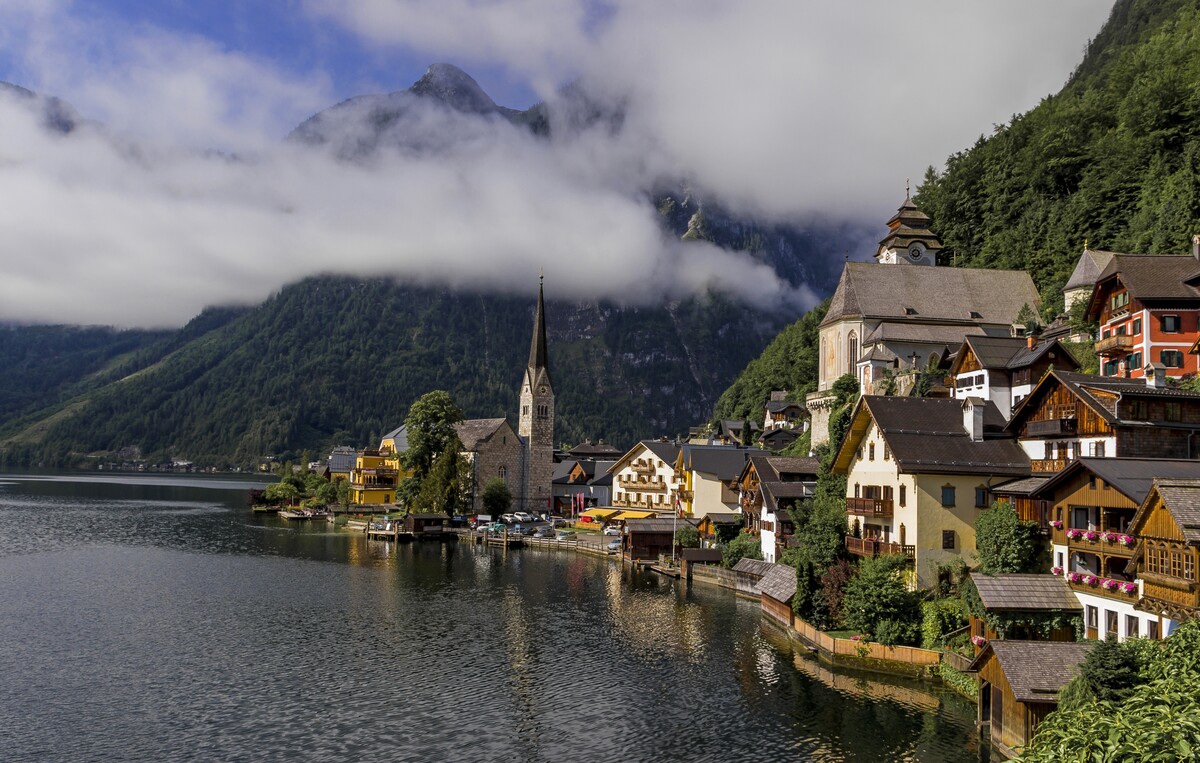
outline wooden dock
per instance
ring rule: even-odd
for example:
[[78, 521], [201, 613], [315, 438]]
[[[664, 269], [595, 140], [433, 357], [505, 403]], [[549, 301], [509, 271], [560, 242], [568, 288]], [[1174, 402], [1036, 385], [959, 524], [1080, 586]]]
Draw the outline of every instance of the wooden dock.
[[394, 527], [390, 529], [376, 528], [367, 527], [366, 532], [368, 539], [389, 540], [396, 542], [408, 542], [413, 540], [417, 537], [414, 533], [403, 530], [401, 523], [395, 523]]

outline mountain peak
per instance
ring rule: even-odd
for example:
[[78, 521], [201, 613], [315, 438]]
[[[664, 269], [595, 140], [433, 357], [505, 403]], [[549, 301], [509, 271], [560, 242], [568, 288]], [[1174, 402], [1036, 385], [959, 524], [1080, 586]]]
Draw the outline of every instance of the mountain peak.
[[428, 68], [426, 72], [408, 91], [412, 94], [437, 100], [453, 109], [470, 113], [488, 113], [496, 111], [498, 107], [471, 76], [454, 65], [445, 63], [435, 63]]

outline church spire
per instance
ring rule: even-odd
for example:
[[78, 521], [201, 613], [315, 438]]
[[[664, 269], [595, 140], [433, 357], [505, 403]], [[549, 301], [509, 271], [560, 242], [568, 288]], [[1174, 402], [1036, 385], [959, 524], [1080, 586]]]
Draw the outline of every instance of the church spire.
[[537, 371], [545, 371], [545, 378], [549, 381], [546, 331], [545, 326], [544, 295], [544, 276], [539, 276], [539, 291], [536, 311], [535, 322], [528, 367], [532, 378], [537, 378]]

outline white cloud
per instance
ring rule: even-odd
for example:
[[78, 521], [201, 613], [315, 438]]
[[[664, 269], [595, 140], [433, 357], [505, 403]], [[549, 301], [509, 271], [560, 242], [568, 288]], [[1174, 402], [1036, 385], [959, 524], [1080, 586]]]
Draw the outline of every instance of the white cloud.
[[[1093, 2], [966, 4], [956, 2], [823, 4], [809, 2], [617, 1], [602, 12], [583, 2], [454, 0], [308, 0], [310, 12], [344, 23], [375, 45], [402, 45], [429, 52], [430, 58], [502, 65], [545, 91], [572, 75], [627, 99], [626, 125], [618, 137], [599, 129], [545, 143], [502, 123], [417, 112], [411, 118], [441, 149], [382, 153], [367, 168], [278, 140], [287, 130], [334, 99], [322, 73], [292, 73], [196, 37], [84, 18], [67, 3], [0, 6], [0, 31], [2, 45], [33, 73], [29, 86], [65, 98], [108, 129], [87, 128], [65, 138], [44, 133], [26, 108], [0, 97], [0, 230], [4, 230], [5, 278], [0, 280], [0, 319], [139, 325], [178, 325], [208, 304], [258, 301], [287, 282], [318, 272], [388, 275], [428, 283], [526, 291], [543, 266], [557, 296], [645, 301], [728, 287], [753, 302], [808, 306], [815, 295], [790, 288], [747, 256], [665, 238], [643, 193], [658, 180], [683, 177], [743, 210], [780, 218], [886, 219], [901, 197], [903, 182], [1060, 86], [1104, 14]], [[237, 161], [195, 150], [201, 147], [237, 152]]]

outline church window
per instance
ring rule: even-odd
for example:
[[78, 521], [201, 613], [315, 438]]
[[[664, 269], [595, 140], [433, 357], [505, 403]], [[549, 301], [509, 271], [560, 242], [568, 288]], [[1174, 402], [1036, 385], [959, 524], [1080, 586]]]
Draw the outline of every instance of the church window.
[[856, 366], [858, 358], [858, 341], [856, 333], [852, 331], [847, 340], [847, 371], [852, 373]]
[[529, 405], [528, 407], [527, 405], [522, 407], [522, 415], [524, 416], [528, 416], [529, 412]]
[[501, 478], [507, 478], [507, 467], [504, 465], [500, 465], [498, 472], [498, 476]]

